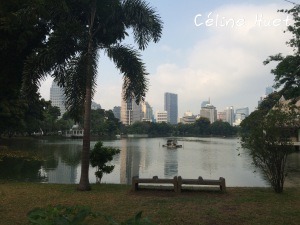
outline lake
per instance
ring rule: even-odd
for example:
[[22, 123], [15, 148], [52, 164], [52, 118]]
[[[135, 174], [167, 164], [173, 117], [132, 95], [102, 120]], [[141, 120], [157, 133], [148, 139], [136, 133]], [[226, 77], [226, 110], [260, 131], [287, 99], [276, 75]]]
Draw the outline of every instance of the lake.
[[[115, 156], [111, 163], [116, 166], [114, 170], [111, 174], [104, 174], [102, 181], [104, 183], [112, 183], [131, 184], [132, 175], [147, 178], [157, 176], [160, 178], [172, 178], [175, 176], [181, 176], [184, 178], [196, 178], [201, 175], [204, 179], [217, 179], [223, 176], [226, 180], [226, 185], [230, 187], [264, 187], [269, 186], [264, 180], [259, 170], [252, 165], [252, 159], [245, 149], [240, 148], [239, 139], [235, 138], [177, 138], [179, 144], [184, 146], [173, 150], [161, 146], [166, 143], [167, 138], [130, 138], [108, 141], [104, 141], [104, 146], [109, 146], [119, 148], [121, 153]], [[0, 162], [0, 179], [7, 179], [25, 181], [34, 181], [50, 183], [78, 183], [80, 178], [80, 163], [82, 140], [64, 139], [33, 139], [29, 140], [15, 140], [8, 143], [9, 149], [33, 152], [44, 160], [40, 162], [36, 161], [26, 161], [19, 159], [11, 159]], [[295, 152], [289, 156], [288, 163], [288, 167], [289, 175], [287, 179], [287, 184], [298, 184], [300, 173], [300, 152]], [[90, 167], [90, 183], [96, 183], [95, 169]], [[91, 146], [94, 146], [96, 142], [91, 142]]]

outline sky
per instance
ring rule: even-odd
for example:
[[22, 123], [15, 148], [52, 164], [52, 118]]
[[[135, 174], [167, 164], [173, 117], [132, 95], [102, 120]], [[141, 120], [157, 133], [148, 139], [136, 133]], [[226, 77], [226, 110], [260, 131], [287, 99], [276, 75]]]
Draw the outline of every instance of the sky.
[[[285, 44], [290, 38], [290, 34], [285, 32], [287, 25], [292, 24], [291, 17], [286, 14], [277, 12], [277, 10], [293, 8], [292, 4], [283, 0], [248, 0], [244, 1], [232, 0], [212, 0], [208, 1], [192, 0], [187, 1], [181, 0], [148, 0], [150, 6], [156, 9], [164, 24], [162, 37], [158, 43], [151, 43], [141, 54], [149, 75], [149, 90], [146, 96], [146, 100], [153, 108], [154, 112], [164, 110], [164, 92], [170, 92], [178, 95], [178, 114], [181, 118], [185, 112], [189, 111], [196, 115], [200, 113], [201, 103], [210, 99], [210, 103], [216, 107], [218, 112], [229, 106], [236, 108], [249, 107], [250, 111], [254, 110], [260, 97], [264, 95], [266, 87], [274, 85], [274, 75], [270, 72], [277, 64], [263, 65], [263, 61], [270, 56], [278, 53], [291, 54], [293, 50]], [[100, 52], [98, 67], [97, 86], [93, 101], [100, 104], [102, 108], [107, 110], [121, 105], [122, 75], [104, 53]], [[50, 76], [41, 83], [40, 92], [42, 97], [49, 101], [51, 84], [53, 80]], [[131, 33], [130, 37], [125, 40], [123, 44], [131, 44], [137, 48], [133, 41]]]

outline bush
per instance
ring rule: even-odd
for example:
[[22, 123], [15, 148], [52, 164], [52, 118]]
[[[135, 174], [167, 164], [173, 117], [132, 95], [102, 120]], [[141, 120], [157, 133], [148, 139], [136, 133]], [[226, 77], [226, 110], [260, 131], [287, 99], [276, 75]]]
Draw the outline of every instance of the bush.
[[90, 162], [93, 167], [97, 167], [97, 171], [95, 173], [96, 176], [99, 180], [99, 184], [101, 181], [102, 177], [104, 173], [107, 173], [108, 174], [112, 172], [114, 168], [114, 165], [105, 165], [109, 162], [112, 161], [114, 155], [115, 155], [121, 152], [119, 151], [121, 150], [109, 147], [103, 147], [103, 143], [100, 141], [101, 142], [97, 142], [93, 149], [91, 151], [90, 158]]

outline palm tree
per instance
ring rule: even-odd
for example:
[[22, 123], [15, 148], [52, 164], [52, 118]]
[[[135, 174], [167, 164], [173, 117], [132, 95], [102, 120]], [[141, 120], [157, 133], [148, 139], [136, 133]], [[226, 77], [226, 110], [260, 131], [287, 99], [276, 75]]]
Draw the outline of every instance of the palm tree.
[[42, 12], [46, 13], [43, 18], [47, 21], [51, 29], [44, 48], [37, 49], [35, 53], [27, 61], [24, 71], [23, 90], [27, 95], [36, 91], [40, 80], [50, 73], [62, 88], [63, 86], [67, 98], [66, 105], [73, 118], [78, 121], [81, 115], [84, 114], [84, 131], [81, 168], [81, 176], [78, 190], [90, 190], [89, 177], [88, 175], [89, 169], [91, 102], [96, 85], [98, 55], [101, 50], [112, 60], [123, 75], [123, 81], [124, 98], [134, 98], [137, 103], [144, 100], [148, 85], [147, 74], [144, 63], [141, 61], [139, 52], [131, 46], [123, 45], [121, 43], [127, 35], [128, 28], [132, 29], [135, 42], [137, 43], [139, 50], [144, 50], [150, 41], [158, 42], [162, 33], [162, 22], [154, 9], [142, 0], [55, 0], [53, 1], [45, 1]]

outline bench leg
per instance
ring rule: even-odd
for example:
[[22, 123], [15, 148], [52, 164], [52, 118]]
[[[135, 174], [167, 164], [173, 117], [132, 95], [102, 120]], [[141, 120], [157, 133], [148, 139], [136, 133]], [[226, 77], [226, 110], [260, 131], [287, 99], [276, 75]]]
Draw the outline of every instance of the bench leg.
[[132, 178], [132, 189], [133, 191], [137, 191], [138, 189], [138, 182], [135, 180], [139, 178], [135, 176], [133, 177]]
[[220, 185], [220, 190], [224, 192], [226, 191], [226, 187], [225, 180], [224, 178], [220, 177], [221, 184]]
[[177, 179], [177, 192], [180, 193], [181, 193], [182, 187], [182, 178], [180, 175]]

